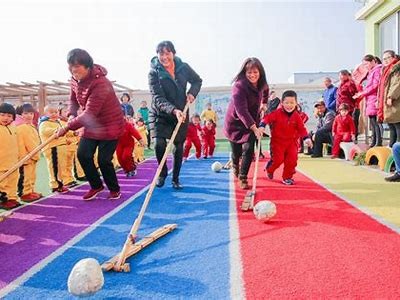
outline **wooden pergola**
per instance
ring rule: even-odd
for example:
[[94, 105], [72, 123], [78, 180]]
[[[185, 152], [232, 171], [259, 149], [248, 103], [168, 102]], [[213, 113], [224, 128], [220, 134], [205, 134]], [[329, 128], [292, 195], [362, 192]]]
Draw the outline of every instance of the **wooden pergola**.
[[[25, 103], [30, 103], [42, 114], [44, 108], [47, 104], [57, 102], [67, 103], [69, 98], [70, 90], [70, 86], [69, 82], [64, 82], [53, 80], [50, 82], [36, 81], [36, 83], [31, 83], [22, 81], [19, 84], [15, 83], [7, 82], [4, 84], [0, 84], [0, 103], [7, 102], [16, 106]], [[132, 94], [135, 90], [112, 81], [114, 89], [117, 95], [121, 95], [123, 93], [127, 93], [132, 96]]]

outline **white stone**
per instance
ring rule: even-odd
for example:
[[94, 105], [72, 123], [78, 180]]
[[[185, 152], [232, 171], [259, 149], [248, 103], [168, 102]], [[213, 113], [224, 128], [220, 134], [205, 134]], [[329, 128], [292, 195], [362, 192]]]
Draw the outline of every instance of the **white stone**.
[[265, 200], [261, 200], [263, 201], [259, 201], [254, 207], [253, 210], [254, 216], [255, 214], [256, 219], [262, 222], [266, 222], [276, 215], [276, 206], [273, 202]]
[[76, 296], [89, 296], [95, 293], [101, 289], [104, 283], [104, 278], [101, 267], [97, 260], [92, 258], [81, 259], [78, 263], [77, 262], [71, 271], [68, 278], [68, 291], [72, 294]]
[[217, 161], [213, 163], [211, 167], [212, 171], [216, 172], [220, 172], [223, 167], [223, 165], [219, 162]]

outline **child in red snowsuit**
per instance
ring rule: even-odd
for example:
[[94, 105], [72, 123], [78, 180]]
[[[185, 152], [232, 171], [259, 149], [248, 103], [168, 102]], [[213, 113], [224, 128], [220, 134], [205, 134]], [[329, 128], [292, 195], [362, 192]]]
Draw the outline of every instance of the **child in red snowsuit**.
[[117, 146], [116, 151], [118, 161], [120, 165], [125, 172], [128, 177], [133, 177], [136, 173], [136, 165], [134, 161], [133, 155], [133, 151], [135, 146], [135, 142], [134, 137], [140, 144], [144, 145], [142, 138], [139, 132], [135, 128], [131, 121], [131, 117], [127, 116], [126, 115], [125, 120], [124, 133], [119, 137]]
[[[271, 129], [271, 144], [270, 142], [272, 156], [266, 167], [267, 175], [271, 180], [276, 169], [283, 163], [284, 167], [282, 176], [284, 185], [293, 185], [294, 183], [293, 177], [297, 165], [298, 155], [298, 148], [299, 138], [301, 137], [305, 138], [308, 134], [300, 115], [296, 108], [297, 106], [297, 95], [294, 91], [288, 90], [283, 93], [282, 100], [282, 107], [265, 116], [261, 122], [260, 127], [265, 127], [266, 124], [269, 124]], [[306, 143], [311, 145], [311, 140], [307, 138]]]
[[340, 149], [340, 142], [349, 142], [355, 139], [355, 131], [356, 131], [354, 122], [352, 118], [349, 114], [349, 108], [347, 104], [344, 103], [339, 106], [339, 114], [335, 118], [333, 124], [332, 130], [333, 140], [332, 157], [333, 159], [339, 157]]
[[201, 154], [201, 143], [199, 135], [201, 134], [200, 118], [198, 114], [194, 114], [191, 119], [191, 123], [188, 124], [187, 136], [186, 137], [183, 156], [183, 161], [187, 160], [192, 144], [195, 146], [196, 154], [196, 158], [200, 160]]
[[203, 152], [203, 157], [206, 159], [213, 156], [214, 151], [215, 147], [215, 133], [216, 135], [215, 127], [215, 123], [210, 119], [206, 121], [206, 122], [202, 129]]

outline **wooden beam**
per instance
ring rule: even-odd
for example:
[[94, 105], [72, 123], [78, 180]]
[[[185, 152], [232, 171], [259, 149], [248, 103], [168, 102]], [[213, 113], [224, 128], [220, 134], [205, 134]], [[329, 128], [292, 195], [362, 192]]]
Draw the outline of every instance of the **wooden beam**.
[[39, 103], [38, 108], [40, 116], [41, 115], [44, 113], [44, 108], [46, 105], [47, 99], [46, 90], [46, 86], [44, 84], [40, 84], [39, 87], [39, 91], [38, 95]]

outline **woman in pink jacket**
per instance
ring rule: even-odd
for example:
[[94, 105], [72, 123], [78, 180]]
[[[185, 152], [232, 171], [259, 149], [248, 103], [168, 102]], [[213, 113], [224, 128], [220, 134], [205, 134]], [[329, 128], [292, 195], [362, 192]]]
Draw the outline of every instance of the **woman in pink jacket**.
[[369, 119], [370, 125], [372, 132], [372, 141], [369, 147], [382, 146], [382, 136], [383, 128], [381, 123], [378, 123], [377, 118], [378, 109], [377, 102], [378, 98], [377, 97], [378, 89], [381, 76], [381, 71], [382, 67], [381, 62], [379, 58], [369, 54], [363, 57], [363, 63], [369, 71], [367, 76], [365, 88], [354, 96], [354, 99], [361, 98], [365, 97], [365, 112]]

